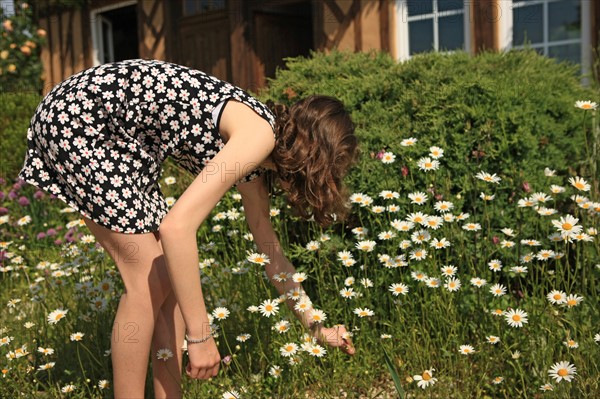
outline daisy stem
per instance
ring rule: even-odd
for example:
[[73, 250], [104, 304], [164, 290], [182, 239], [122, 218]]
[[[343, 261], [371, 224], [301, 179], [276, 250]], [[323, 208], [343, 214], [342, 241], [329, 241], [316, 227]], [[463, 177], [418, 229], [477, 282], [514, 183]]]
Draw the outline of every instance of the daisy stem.
[[591, 166], [592, 160], [590, 154], [589, 148], [590, 144], [588, 141], [588, 136], [585, 124], [586, 117], [588, 112], [584, 110], [583, 115], [582, 125], [584, 136], [585, 142], [586, 158], [589, 163], [591, 168]]
[[80, 345], [87, 351], [90, 356], [98, 365], [98, 366], [102, 367], [102, 364], [96, 357], [89, 349], [89, 348], [82, 343]]
[[[77, 343], [76, 347], [77, 357], [84, 380], [84, 382], [87, 378], [86, 374], [85, 369], [83, 366], [81, 359], [79, 346]], [[93, 393], [89, 390], [89, 385], [87, 384], [85, 384], [87, 390], [91, 398], [92, 395], [93, 397]]]
[[[598, 159], [598, 152], [600, 145], [600, 124], [596, 124], [596, 109], [592, 113], [592, 118], [593, 140], [592, 151], [591, 176], [595, 177], [599, 175], [597, 173]], [[597, 196], [599, 189], [598, 185], [600, 180], [594, 177], [593, 181], [594, 189], [592, 195], [596, 196], [595, 200], [599, 200]]]

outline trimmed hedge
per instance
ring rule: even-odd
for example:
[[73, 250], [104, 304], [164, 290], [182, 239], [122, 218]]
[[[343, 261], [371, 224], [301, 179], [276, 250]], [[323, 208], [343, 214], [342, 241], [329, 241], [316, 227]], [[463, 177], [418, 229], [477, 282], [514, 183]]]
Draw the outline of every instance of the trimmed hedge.
[[27, 148], [27, 131], [31, 119], [36, 108], [42, 99], [41, 95], [31, 92], [8, 92], [0, 94], [0, 177], [12, 181], [16, 176], [23, 165]]
[[[514, 192], [525, 182], [535, 183], [544, 178], [543, 171], [546, 166], [560, 173], [578, 170], [584, 175], [585, 151], [582, 118], [584, 112], [574, 107], [575, 100], [598, 100], [598, 94], [580, 84], [579, 67], [542, 56], [532, 49], [502, 53], [487, 52], [474, 56], [464, 52], [445, 54], [432, 52], [416, 56], [406, 62], [398, 63], [386, 52], [356, 53], [333, 51], [329, 54], [313, 52], [310, 57], [287, 58], [287, 69], [279, 69], [266, 90], [258, 93], [259, 99], [291, 104], [297, 99], [312, 94], [323, 94], [340, 98], [351, 112], [361, 144], [362, 155], [359, 166], [353, 170], [348, 179], [353, 190], [375, 193], [385, 189], [402, 189], [408, 179], [430, 179], [424, 183], [433, 184], [430, 175], [419, 171], [415, 161], [428, 154], [429, 146], [440, 146], [444, 151], [440, 171], [435, 172], [438, 184], [443, 184], [455, 194], [470, 191], [477, 182], [473, 176], [480, 170], [501, 175], [513, 188], [503, 195], [514, 196]], [[395, 165], [382, 165], [374, 156], [383, 149], [397, 155]], [[415, 137], [420, 141], [413, 147], [401, 147], [401, 139]], [[401, 172], [404, 165], [410, 173], [405, 178]]]

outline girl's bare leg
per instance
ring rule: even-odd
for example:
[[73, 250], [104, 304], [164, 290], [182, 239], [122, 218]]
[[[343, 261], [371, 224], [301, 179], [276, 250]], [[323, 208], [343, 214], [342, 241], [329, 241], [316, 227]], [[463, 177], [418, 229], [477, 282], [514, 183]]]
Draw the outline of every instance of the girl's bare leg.
[[145, 381], [155, 322], [162, 306], [172, 289], [161, 248], [154, 233], [136, 234], [128, 234], [118, 233], [99, 225], [93, 221], [84, 217], [84, 221], [97, 240], [110, 255], [117, 266], [125, 286], [125, 291], [121, 296], [112, 330], [111, 350], [114, 392], [115, 398], [144, 398]]
[[[183, 395], [181, 387], [182, 369], [182, 361], [183, 353], [182, 349], [185, 332], [185, 323], [181, 313], [173, 291], [171, 290], [160, 310], [155, 326], [151, 354], [153, 373], [153, 380], [155, 399], [180, 399]], [[174, 356], [166, 361], [158, 359], [156, 355], [159, 349], [166, 349], [171, 350]], [[162, 247], [157, 232], [158, 244]]]

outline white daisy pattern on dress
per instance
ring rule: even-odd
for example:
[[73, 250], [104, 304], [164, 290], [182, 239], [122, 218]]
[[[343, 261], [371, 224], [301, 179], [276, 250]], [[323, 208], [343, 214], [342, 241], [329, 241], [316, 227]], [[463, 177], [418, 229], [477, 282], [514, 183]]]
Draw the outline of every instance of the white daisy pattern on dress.
[[[197, 176], [206, 165], [225, 145], [211, 113], [218, 105], [231, 99], [244, 103], [274, 127], [275, 117], [268, 107], [240, 88], [203, 72], [185, 66], [157, 60], [129, 59], [88, 68], [71, 76], [54, 87], [39, 104], [31, 120], [27, 133], [28, 148], [23, 165], [18, 177], [37, 187], [55, 195], [84, 216], [113, 231], [131, 234], [155, 231], [168, 211], [168, 206], [159, 186], [163, 162], [170, 156], [182, 167]], [[250, 181], [263, 173], [265, 169], [248, 167], [241, 170], [242, 177], [238, 182]]]

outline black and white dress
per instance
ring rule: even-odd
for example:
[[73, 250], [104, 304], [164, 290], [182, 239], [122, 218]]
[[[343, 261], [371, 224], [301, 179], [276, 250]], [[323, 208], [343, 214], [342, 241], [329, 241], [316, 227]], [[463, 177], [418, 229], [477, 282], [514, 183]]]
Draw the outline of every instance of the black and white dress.
[[[225, 145], [217, 127], [223, 105], [231, 98], [247, 105], [274, 127], [275, 117], [268, 107], [240, 88], [201, 71], [168, 62], [155, 60], [131, 59], [93, 67], [75, 74], [54, 87], [38, 105], [27, 133], [28, 151], [18, 177], [58, 197], [83, 215], [114, 231], [131, 234], [156, 231], [168, 208], [158, 183], [164, 160], [170, 156], [179, 165], [196, 176]], [[252, 180], [265, 170], [258, 168], [243, 177], [239, 182]]]

